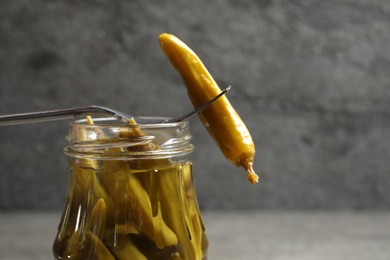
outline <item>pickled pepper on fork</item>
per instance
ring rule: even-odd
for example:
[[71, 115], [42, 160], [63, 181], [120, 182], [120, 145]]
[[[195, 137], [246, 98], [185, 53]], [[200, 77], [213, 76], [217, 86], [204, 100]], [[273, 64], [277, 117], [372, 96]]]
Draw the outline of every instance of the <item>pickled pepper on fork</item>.
[[[251, 184], [258, 183], [258, 177], [253, 169], [253, 164], [255, 152], [255, 147], [250, 133], [238, 114], [230, 103], [226, 96], [223, 96], [203, 111], [199, 112], [199, 117], [210, 134], [218, 145], [224, 156], [236, 166], [241, 166], [247, 171], [247, 177]], [[174, 67], [180, 74], [185, 84], [190, 98], [195, 108], [205, 103], [217, 95], [222, 91], [197, 55], [184, 43], [174, 35], [164, 33], [159, 36], [160, 46]]]

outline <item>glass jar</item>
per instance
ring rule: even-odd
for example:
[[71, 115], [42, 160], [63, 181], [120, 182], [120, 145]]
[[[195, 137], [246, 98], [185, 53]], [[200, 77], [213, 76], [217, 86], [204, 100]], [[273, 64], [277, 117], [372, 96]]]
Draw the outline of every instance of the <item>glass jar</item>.
[[80, 120], [70, 123], [69, 144], [63, 151], [69, 156], [69, 176], [66, 202], [53, 246], [53, 251], [55, 259], [133, 259], [207, 259], [208, 243], [198, 205], [193, 182], [190, 154], [193, 150], [188, 122], [160, 124], [152, 124], [156, 118], [150, 118], [150, 124], [132, 125], [119, 123], [112, 118], [100, 118], [94, 120], [94, 124], [88, 124], [86, 120]]

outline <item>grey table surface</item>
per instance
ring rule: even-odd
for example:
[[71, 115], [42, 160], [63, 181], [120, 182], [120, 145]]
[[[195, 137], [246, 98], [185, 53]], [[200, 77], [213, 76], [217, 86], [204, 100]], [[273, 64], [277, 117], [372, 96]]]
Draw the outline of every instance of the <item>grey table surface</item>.
[[[208, 212], [203, 212], [203, 216], [210, 242], [209, 259], [231, 259], [304, 260], [308, 259], [323, 260], [343, 260], [347, 259], [360, 260], [386, 260], [390, 259], [390, 212], [347, 212], [275, 211], [225, 212]], [[0, 259], [52, 259], [51, 246], [56, 230], [60, 216], [60, 212], [2, 212], [0, 216]]]

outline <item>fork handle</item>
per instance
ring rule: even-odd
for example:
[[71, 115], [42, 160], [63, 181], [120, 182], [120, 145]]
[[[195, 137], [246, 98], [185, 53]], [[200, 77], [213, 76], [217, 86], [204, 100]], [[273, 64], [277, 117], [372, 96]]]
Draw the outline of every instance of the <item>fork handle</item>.
[[44, 122], [58, 120], [69, 119], [80, 116], [87, 115], [109, 115], [114, 116], [123, 121], [128, 121], [131, 117], [119, 111], [101, 106], [91, 105], [92, 106], [80, 107], [68, 108], [44, 111], [23, 113], [13, 114], [0, 116], [0, 126], [14, 125], [32, 123]]

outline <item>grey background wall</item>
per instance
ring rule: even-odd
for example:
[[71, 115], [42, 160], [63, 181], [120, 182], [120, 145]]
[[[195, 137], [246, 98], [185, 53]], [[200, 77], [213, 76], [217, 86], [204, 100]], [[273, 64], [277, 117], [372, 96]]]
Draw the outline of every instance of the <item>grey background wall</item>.
[[[261, 184], [252, 187], [246, 181], [244, 172], [226, 162], [197, 118], [191, 120], [196, 150], [193, 156], [196, 186], [201, 207], [209, 209], [390, 209], [390, 2], [386, 0], [344, 0], [340, 1], [300, 0], [160, 1], [92, 0], [86, 1], [0, 0], [0, 114], [31, 111], [90, 104], [104, 105], [137, 115], [177, 115], [191, 108], [185, 89], [179, 77], [160, 50], [157, 39], [160, 33], [167, 32], [177, 35], [197, 52], [221, 86], [233, 85], [229, 97], [251, 131], [257, 147], [256, 169], [261, 176]], [[31, 209], [60, 209], [64, 203], [67, 179], [67, 160], [61, 149], [66, 145], [67, 121], [21, 126], [0, 127], [0, 210]]]

